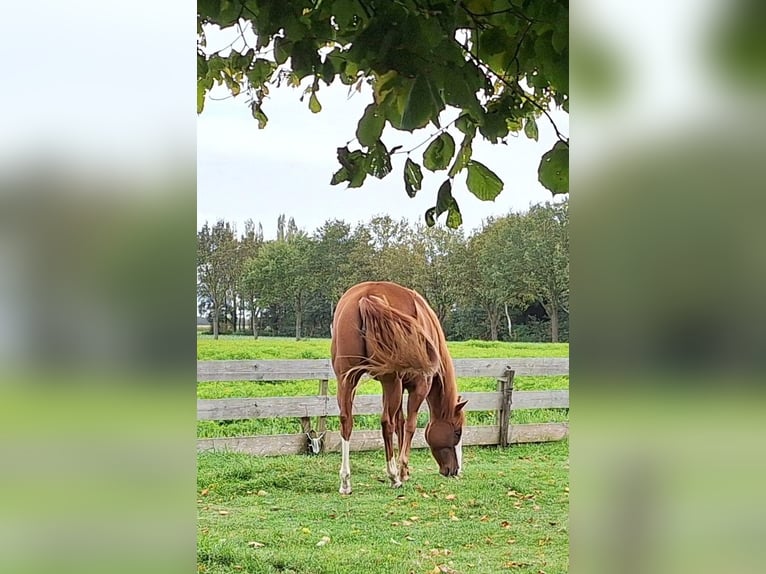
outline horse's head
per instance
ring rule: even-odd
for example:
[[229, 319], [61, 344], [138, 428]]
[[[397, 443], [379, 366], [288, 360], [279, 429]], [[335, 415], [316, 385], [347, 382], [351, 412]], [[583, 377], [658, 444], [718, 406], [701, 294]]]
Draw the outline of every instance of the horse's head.
[[431, 420], [428, 424], [425, 431], [425, 437], [433, 455], [439, 466], [440, 473], [444, 476], [456, 476], [460, 470], [456, 446], [460, 443], [465, 419], [463, 408], [468, 402], [463, 400], [457, 404], [452, 412], [443, 418]]

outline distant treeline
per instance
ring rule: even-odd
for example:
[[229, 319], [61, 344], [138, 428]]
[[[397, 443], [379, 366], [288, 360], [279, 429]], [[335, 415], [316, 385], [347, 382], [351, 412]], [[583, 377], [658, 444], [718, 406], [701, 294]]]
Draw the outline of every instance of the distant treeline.
[[197, 235], [198, 312], [209, 319], [211, 333], [238, 333], [254, 336], [329, 337], [334, 307], [342, 293], [353, 284], [368, 280], [389, 280], [411, 287], [425, 296], [437, 314], [450, 340], [474, 339], [532, 341], [568, 341], [569, 258], [568, 253], [568, 202], [532, 206], [527, 212], [486, 220], [481, 229], [467, 236], [461, 231], [381, 216], [354, 227], [341, 220], [330, 220], [310, 234], [298, 228], [293, 219], [279, 216], [277, 238], [265, 241], [261, 225], [248, 220], [241, 235], [230, 223], [222, 220], [211, 226], [206, 223]]

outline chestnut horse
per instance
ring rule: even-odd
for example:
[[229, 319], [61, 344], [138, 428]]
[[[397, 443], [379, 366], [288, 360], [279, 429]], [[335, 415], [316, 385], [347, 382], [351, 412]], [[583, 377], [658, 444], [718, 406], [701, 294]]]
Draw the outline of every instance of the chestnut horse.
[[[455, 476], [462, 470], [462, 429], [465, 417], [462, 410], [467, 402], [460, 402], [454, 369], [441, 326], [435, 314], [423, 297], [414, 291], [391, 282], [363, 282], [352, 287], [340, 298], [334, 314], [331, 350], [333, 366], [338, 382], [337, 399], [340, 412], [342, 456], [339, 493], [351, 494], [349, 447], [353, 423], [353, 401], [360, 378], [365, 372], [382, 383], [383, 403], [381, 422], [387, 465], [386, 471], [392, 487], [398, 489], [409, 477], [408, 463], [412, 439], [417, 426], [417, 413], [424, 399], [428, 401], [430, 418], [424, 435], [443, 476]], [[406, 422], [402, 412], [403, 390], [409, 393]], [[398, 438], [398, 464], [394, 459], [393, 432]]]

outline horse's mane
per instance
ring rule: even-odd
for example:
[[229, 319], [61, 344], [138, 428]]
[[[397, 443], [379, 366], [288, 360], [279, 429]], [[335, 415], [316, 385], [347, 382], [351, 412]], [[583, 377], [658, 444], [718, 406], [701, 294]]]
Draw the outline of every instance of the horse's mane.
[[435, 313], [420, 294], [413, 291], [417, 311], [429, 320], [431, 330], [435, 333], [435, 339], [438, 345], [439, 363], [439, 369], [434, 373], [433, 385], [439, 385], [441, 389], [434, 389], [442, 395], [441, 407], [443, 412], [439, 413], [439, 418], [444, 418], [449, 415], [458, 401], [455, 371], [451, 356], [446, 343], [446, 339], [440, 322]]

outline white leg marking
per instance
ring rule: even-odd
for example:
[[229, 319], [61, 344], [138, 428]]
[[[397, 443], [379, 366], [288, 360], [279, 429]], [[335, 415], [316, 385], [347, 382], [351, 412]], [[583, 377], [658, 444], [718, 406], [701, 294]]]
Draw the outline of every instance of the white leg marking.
[[462, 435], [461, 437], [455, 448], [456, 449], [456, 453], [458, 468], [458, 475], [462, 474]]
[[395, 459], [391, 457], [387, 464], [387, 473], [391, 483], [391, 488], [399, 488], [402, 484], [400, 478], [399, 468], [398, 467]]
[[341, 438], [342, 456], [342, 460], [340, 472], [340, 483], [339, 494], [351, 494], [351, 482], [350, 459], [350, 442]]

